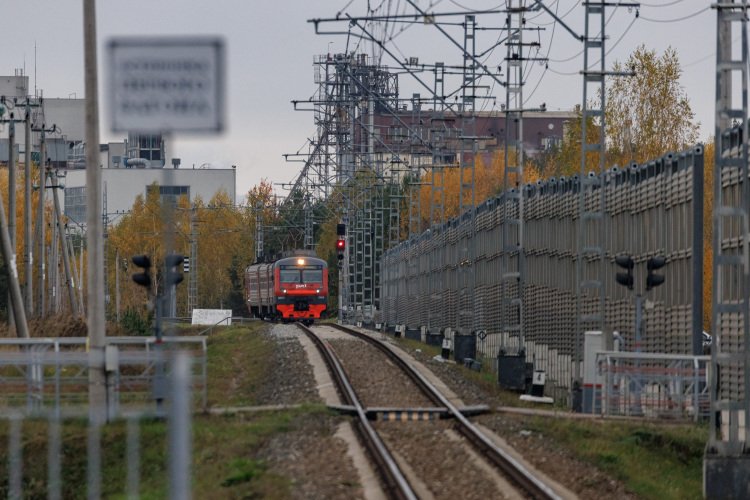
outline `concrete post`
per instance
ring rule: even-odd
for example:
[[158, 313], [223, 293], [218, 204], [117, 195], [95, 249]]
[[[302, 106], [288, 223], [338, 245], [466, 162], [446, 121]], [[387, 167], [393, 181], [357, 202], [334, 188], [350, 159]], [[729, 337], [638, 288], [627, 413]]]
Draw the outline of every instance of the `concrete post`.
[[[10, 245], [11, 253], [10, 257], [15, 267], [16, 258], [15, 217], [16, 209], [16, 158], [14, 149], [15, 143], [15, 124], [13, 119], [13, 115], [11, 112], [11, 120], [9, 124], [9, 181], [8, 188], [9, 210], [7, 223], [10, 240]], [[7, 298], [8, 308], [8, 324], [11, 328], [15, 325], [14, 312], [11, 302], [10, 290]], [[11, 262], [7, 258], [5, 262]]]
[[63, 222], [58, 193], [58, 179], [55, 171], [53, 174], [53, 196], [56, 221], [59, 229], [60, 241], [63, 252], [63, 265], [65, 274], [66, 286], [69, 296], [71, 311], [74, 316], [78, 316], [78, 311], [73, 274], [71, 268], [70, 257], [66, 235], [66, 231]]
[[85, 109], [86, 127], [86, 187], [87, 191], [86, 210], [88, 256], [88, 267], [87, 271], [88, 289], [87, 299], [88, 305], [89, 371], [89, 390], [90, 420], [95, 424], [103, 421], [106, 417], [106, 385], [104, 366], [105, 328], [105, 292], [103, 272], [103, 233], [101, 189], [101, 175], [99, 163], [99, 130], [97, 73], [96, 22], [95, 0], [84, 0], [83, 5], [85, 68], [85, 85], [86, 105]]
[[25, 306], [27, 315], [33, 314], [33, 291], [32, 268], [33, 264], [32, 247], [32, 225], [31, 218], [32, 210], [31, 157], [31, 128], [30, 109], [27, 102], [25, 117], [25, 159], [24, 182], [24, 246]]

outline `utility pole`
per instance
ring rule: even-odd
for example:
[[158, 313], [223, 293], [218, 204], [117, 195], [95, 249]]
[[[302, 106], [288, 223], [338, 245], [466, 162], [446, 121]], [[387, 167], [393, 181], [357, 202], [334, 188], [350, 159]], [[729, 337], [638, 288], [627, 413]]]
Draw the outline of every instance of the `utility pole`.
[[120, 291], [119, 268], [119, 249], [120, 248], [116, 247], [115, 256], [115, 271], [116, 277], [115, 275], [116, 298], [116, 314], [117, 322], [120, 323]]
[[[11, 253], [5, 260], [6, 263], [10, 263], [14, 268], [16, 265], [16, 242], [15, 231], [16, 195], [15, 191], [16, 185], [16, 160], [14, 148], [15, 146], [15, 120], [13, 120], [13, 113], [11, 113], [9, 127], [9, 183], [8, 188], [9, 208], [8, 229], [10, 240], [10, 247]], [[7, 299], [8, 309], [8, 326], [12, 329], [15, 323], [14, 312], [12, 305], [11, 292], [9, 290]]]
[[25, 159], [24, 182], [24, 247], [25, 307], [27, 316], [33, 314], [33, 290], [32, 267], [33, 263], [32, 248], [32, 225], [31, 221], [32, 207], [31, 199], [32, 195], [31, 168], [31, 129], [30, 106], [27, 98], [24, 122], [25, 122]]
[[53, 171], [53, 194], [54, 206], [59, 237], [63, 252], [63, 262], [66, 284], [69, 296], [71, 311], [74, 316], [78, 316], [78, 311], [73, 274], [71, 270], [70, 256], [66, 236], [65, 227], [63, 223], [62, 215], [59, 201], [58, 190], [59, 187], [57, 173]]
[[[11, 318], [16, 317], [16, 332], [18, 337], [24, 338], [28, 338], [29, 334], [24, 309], [23, 301], [18, 280], [18, 273], [15, 255], [15, 250], [12, 246], [10, 233], [8, 229], [8, 224], [2, 198], [2, 193], [0, 193], [0, 252], [7, 267], [8, 271], [9, 299], [8, 303], [9, 317], [9, 324]], [[15, 173], [15, 156], [14, 152], [15, 140], [15, 128], [13, 115], [11, 112], [9, 123], [9, 162], [11, 171]], [[0, 116], [5, 113], [4, 98], [0, 102]]]
[[17, 336], [21, 338], [29, 338], [29, 333], [23, 307], [23, 301], [18, 280], [18, 274], [16, 264], [15, 256], [11, 248], [11, 241], [8, 229], [6, 216], [1, 193], [0, 194], [0, 235], [2, 255], [9, 268], [8, 273], [8, 281], [10, 288], [11, 301], [11, 306], [15, 316]]
[[87, 301], [88, 305], [89, 371], [89, 389], [90, 419], [94, 425], [101, 424], [106, 418], [106, 393], [104, 363], [105, 333], [104, 300], [105, 292], [103, 272], [103, 232], [101, 190], [101, 174], [99, 166], [99, 124], [96, 34], [96, 17], [95, 0], [84, 0], [83, 5], [84, 29], [86, 117], [86, 184], [87, 190], [86, 211], [88, 258], [88, 267], [87, 271], [88, 287]]
[[37, 214], [36, 230], [37, 254], [38, 287], [37, 294], [37, 304], [39, 317], [45, 316], [45, 216], [44, 212], [47, 175], [46, 166], [47, 166], [46, 155], [45, 131], [42, 128], [40, 143], [39, 182], [39, 200]]
[[[715, 149], [713, 208], [713, 233], [712, 340], [709, 387], [710, 399], [709, 437], [704, 457], [703, 493], [705, 498], [741, 498], [750, 488], [750, 476], [748, 472], [748, 432], [750, 428], [750, 394], [746, 388], [750, 377], [750, 270], [747, 264], [750, 243], [745, 236], [750, 226], [750, 187], [746, 181], [749, 175], [748, 162], [750, 155], [747, 140], [748, 111], [750, 107], [748, 91], [748, 64], [750, 60], [748, 49], [747, 18], [747, 0], [728, 0], [711, 6], [717, 10]], [[723, 183], [732, 178], [742, 179], [734, 186], [726, 187]], [[733, 96], [732, 82], [739, 84], [740, 92]], [[726, 248], [725, 243], [739, 236], [739, 242]], [[736, 119], [739, 123], [739, 128], [727, 130]]]
[[[614, 5], [603, 1], [585, 3], [585, 34], [582, 39], [584, 46], [581, 151], [581, 167], [580, 171], [576, 274], [576, 320], [570, 400], [573, 411], [582, 411], [583, 355], [583, 341], [586, 330], [605, 331], [606, 310], [605, 279], [608, 262], [606, 252], [605, 143], [605, 116], [606, 76], [634, 76], [632, 72], [607, 72], [605, 63], [607, 38], [605, 33], [606, 23], [605, 9]], [[597, 157], [599, 172], [589, 177], [586, 162], [588, 152], [594, 152]], [[589, 142], [587, 127], [591, 124], [599, 128], [598, 142]], [[588, 98], [596, 92], [601, 97], [598, 107], [591, 106]], [[618, 3], [617, 7], [639, 7], [638, 3]], [[586, 205], [586, 192], [592, 193], [594, 203]]]

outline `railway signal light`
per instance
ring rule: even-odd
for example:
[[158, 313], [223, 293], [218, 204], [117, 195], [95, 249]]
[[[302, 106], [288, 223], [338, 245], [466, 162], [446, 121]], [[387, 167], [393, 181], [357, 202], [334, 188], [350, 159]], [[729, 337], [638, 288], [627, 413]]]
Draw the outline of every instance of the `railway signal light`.
[[346, 225], [344, 224], [337, 224], [337, 233], [336, 233], [339, 238], [340, 239], [344, 239], [340, 237], [342, 237], [346, 235]]
[[632, 291], [634, 281], [632, 271], [634, 267], [634, 262], [632, 258], [626, 255], [615, 258], [615, 263], [620, 267], [624, 268], [627, 271], [624, 273], [616, 273], [616, 282], [626, 287]]
[[653, 272], [665, 266], [667, 260], [663, 257], [652, 257], [647, 262], [647, 271], [648, 271], [646, 283], [646, 290], [649, 290], [655, 287], [659, 286], [663, 284], [665, 280], [665, 276], [658, 274], [656, 274]]
[[179, 254], [173, 254], [165, 256], [166, 272], [166, 282], [167, 286], [176, 285], [183, 281], [184, 277], [183, 273], [179, 271], [179, 266], [184, 265], [184, 257]]
[[346, 241], [343, 239], [338, 239], [336, 242], [336, 249], [338, 253], [338, 259], [342, 261], [344, 257], [344, 253], [346, 249]]
[[143, 254], [139, 254], [132, 257], [132, 261], [136, 266], [143, 268], [143, 272], [133, 274], [132, 278], [135, 283], [141, 286], [148, 287], [151, 285], [151, 276], [150, 274], [151, 262], [148, 256]]

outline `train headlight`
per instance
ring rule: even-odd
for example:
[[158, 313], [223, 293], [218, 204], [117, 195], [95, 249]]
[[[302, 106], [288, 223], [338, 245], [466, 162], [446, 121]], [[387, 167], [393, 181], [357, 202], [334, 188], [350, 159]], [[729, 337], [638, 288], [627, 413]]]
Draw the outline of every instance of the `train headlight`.
[[297, 260], [298, 265], [304, 265], [305, 262], [304, 259], [298, 259], [298, 262]]
[[286, 294], [287, 292], [287, 290], [285, 289], [283, 289], [283, 293]]
[[319, 294], [321, 290], [320, 288], [316, 290], [316, 294]]

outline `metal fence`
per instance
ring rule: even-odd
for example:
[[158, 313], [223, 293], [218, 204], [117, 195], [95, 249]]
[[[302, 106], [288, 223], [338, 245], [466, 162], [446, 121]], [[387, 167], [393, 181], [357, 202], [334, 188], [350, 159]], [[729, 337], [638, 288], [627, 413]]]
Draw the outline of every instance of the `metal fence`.
[[[503, 314], [517, 314], [518, 307], [502, 311], [502, 225], [506, 210], [517, 211], [519, 207], [503, 201], [503, 194], [487, 200], [461, 215], [389, 250], [382, 257], [382, 318], [386, 325], [405, 324], [409, 329], [425, 326], [433, 333], [449, 329], [465, 335], [481, 330], [485, 333], [477, 344], [478, 356], [496, 369], [498, 351], [515, 352], [524, 347], [527, 360], [546, 372], [557, 397], [567, 397], [573, 378], [573, 356], [580, 353], [583, 345], [576, 345], [576, 320], [579, 198], [588, 205], [598, 202], [600, 183], [582, 183], [577, 175], [525, 185], [519, 203], [523, 203], [525, 273], [523, 295], [524, 346], [519, 346], [518, 334], [502, 333]], [[647, 259], [656, 256], [666, 257], [666, 265], [662, 270], [667, 282], [645, 295], [643, 351], [685, 355], [693, 352], [693, 338], [702, 333], [702, 280], [702, 251], [694, 252], [696, 242], [702, 242], [702, 199], [693, 204], [694, 187], [703, 182], [703, 146], [698, 146], [642, 164], [611, 168], [605, 172], [606, 224], [605, 244], [606, 272], [603, 283], [606, 300], [606, 325], [625, 339], [625, 350], [635, 350], [635, 294], [616, 284], [615, 257], [627, 254], [634, 260], [635, 292], [644, 294]], [[596, 312], [598, 298], [581, 294], [582, 314]], [[466, 293], [466, 280], [460, 278], [467, 268], [474, 276], [472, 293]], [[598, 262], [583, 262], [585, 276], [598, 274]], [[518, 251], [508, 257], [517, 262]]]
[[[89, 356], [86, 337], [0, 339], [0, 400], [6, 408], [25, 407], [27, 411], [44, 413], [49, 410], [60, 412], [62, 408], [88, 405], [89, 377]], [[199, 398], [198, 402], [204, 409], [206, 405], [206, 338], [197, 336], [164, 336], [160, 345], [154, 337], [106, 337], [106, 364], [109, 415], [117, 414], [121, 407], [144, 408], [153, 398], [154, 384], [158, 384], [157, 365], [162, 362], [163, 373], [168, 377], [171, 372], [178, 352], [186, 354], [190, 364], [192, 392]]]
[[[122, 460], [125, 473], [123, 491], [114, 493], [125, 498], [139, 498], [142, 491], [140, 472], [141, 468], [142, 427], [145, 420], [157, 417], [164, 418], [168, 421], [167, 452], [161, 468], [166, 471], [167, 490], [170, 498], [183, 500], [191, 498], [191, 429], [192, 423], [191, 393], [194, 377], [191, 373], [191, 355], [173, 350], [173, 367], [167, 378], [170, 396], [163, 413], [156, 414], [153, 409], [120, 409], [106, 420], [110, 423], [121, 421], [125, 423], [125, 434], [123, 446], [106, 447], [103, 435], [105, 421], [101, 418], [106, 412], [83, 406], [51, 406], [42, 408], [6, 407], [0, 410], [0, 425], [7, 429], [7, 462], [0, 465], [0, 493], [11, 499], [20, 499], [27, 496], [29, 490], [44, 491], [49, 499], [54, 500], [70, 496], [71, 487], [76, 491], [85, 484], [86, 498], [95, 499], [102, 497], [102, 469], [105, 461]], [[68, 464], [75, 458], [64, 453], [64, 435], [70, 440], [71, 430], [65, 430], [67, 425], [80, 426], [82, 421], [86, 427], [86, 478], [80, 477], [77, 470]], [[24, 430], [28, 426], [35, 442], [46, 444], [47, 456], [28, 456], [24, 461]], [[31, 478], [22, 466], [30, 461], [46, 464], [46, 476]]]
[[698, 356], [611, 352], [600, 352], [595, 356], [601, 383], [601, 391], [597, 385], [596, 401], [598, 413], [609, 415], [642, 416], [657, 418], [704, 420], [710, 415], [710, 398], [706, 366], [711, 356]]

